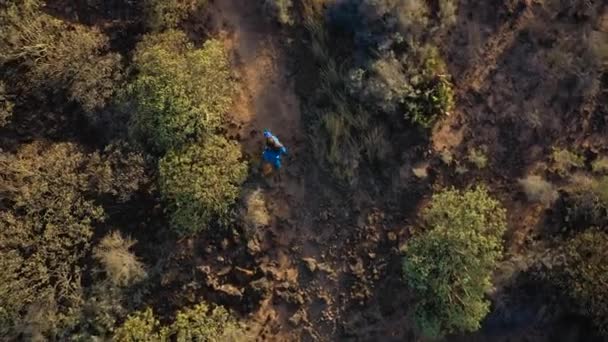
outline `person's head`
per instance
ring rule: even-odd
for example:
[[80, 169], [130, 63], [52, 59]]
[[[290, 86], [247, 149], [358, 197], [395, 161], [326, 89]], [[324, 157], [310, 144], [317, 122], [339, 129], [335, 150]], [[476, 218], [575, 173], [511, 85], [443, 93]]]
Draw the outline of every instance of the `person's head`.
[[264, 137], [268, 139], [272, 137], [272, 133], [267, 129], [265, 129], [264, 132]]

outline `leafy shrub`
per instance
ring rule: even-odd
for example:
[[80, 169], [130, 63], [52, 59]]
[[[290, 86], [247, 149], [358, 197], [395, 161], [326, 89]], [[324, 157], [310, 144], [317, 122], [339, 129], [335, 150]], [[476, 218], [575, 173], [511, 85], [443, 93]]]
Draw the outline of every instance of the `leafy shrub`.
[[166, 327], [161, 327], [160, 323], [154, 316], [152, 309], [148, 308], [144, 310], [130, 315], [127, 319], [116, 331], [113, 340], [117, 342], [143, 342], [145, 341], [158, 342], [167, 340], [168, 330]]
[[105, 105], [114, 92], [122, 76], [120, 54], [108, 53], [108, 38], [95, 28], [89, 28], [79, 25], [68, 24], [47, 14], [41, 10], [42, 2], [35, 0], [27, 0], [20, 2], [10, 2], [0, 13], [0, 25], [3, 29], [0, 33], [0, 64], [11, 65], [17, 64], [25, 68], [28, 81], [19, 84], [25, 87], [32, 86], [36, 89], [66, 89], [70, 99], [80, 103], [84, 109], [90, 111]]
[[608, 234], [597, 229], [589, 229], [566, 241], [561, 248], [564, 264], [557, 271], [556, 277], [557, 283], [573, 301], [580, 312], [590, 317], [598, 328], [604, 333], [608, 333], [608, 298], [606, 294], [608, 290], [608, 266], [605, 262], [608, 258]]
[[584, 167], [585, 161], [583, 157], [577, 154], [566, 149], [560, 149], [554, 148], [551, 156], [552, 158], [552, 164], [550, 169], [554, 172], [563, 177], [567, 176], [572, 169], [576, 168], [580, 168]]
[[212, 218], [226, 218], [230, 207], [239, 196], [240, 186], [247, 176], [247, 164], [241, 160], [242, 156], [238, 145], [220, 136], [214, 136], [209, 137], [202, 146], [198, 145], [191, 145], [176, 151], [171, 151], [159, 162], [160, 176], [160, 188], [163, 199], [167, 202], [172, 228], [181, 235], [196, 233], [206, 229]]
[[189, 17], [193, 13], [206, 6], [208, 0], [145, 0], [144, 5], [144, 11], [145, 21], [148, 28], [154, 31], [159, 31], [176, 28], [179, 24]]
[[121, 286], [128, 286], [141, 280], [146, 277], [144, 266], [129, 249], [136, 243], [132, 240], [123, 238], [119, 231], [114, 231], [103, 238], [93, 252], [94, 257], [102, 264], [103, 268], [109, 279], [114, 285]]
[[9, 121], [12, 115], [13, 110], [13, 106], [14, 106], [7, 93], [6, 84], [2, 81], [0, 81], [0, 128], [6, 125]]
[[202, 301], [193, 307], [178, 312], [173, 323], [168, 326], [161, 326], [150, 308], [130, 315], [123, 325], [118, 328], [114, 337], [114, 341], [119, 342], [150, 341], [162, 341], [193, 342], [197, 341], [216, 342], [242, 340], [244, 336], [240, 326], [227, 310], [220, 306], [211, 307]]
[[236, 321], [227, 310], [220, 306], [209, 307], [206, 303], [202, 302], [191, 308], [186, 309], [177, 313], [175, 320], [170, 328], [170, 334], [179, 342], [202, 341], [214, 342], [233, 341], [239, 336], [242, 336], [241, 328]]
[[273, 17], [282, 25], [293, 25], [294, 22], [292, 16], [292, 12], [293, 4], [292, 0], [264, 0], [264, 4], [265, 8], [270, 14]]
[[552, 203], [558, 198], [558, 194], [553, 185], [545, 180], [541, 177], [536, 175], [530, 175], [525, 178], [518, 180], [518, 182], [521, 186], [526, 194], [529, 201], [541, 203], [545, 205], [548, 205]]
[[134, 115], [132, 125], [134, 133], [150, 146], [161, 152], [171, 148], [178, 148], [188, 142], [198, 141], [218, 127], [232, 100], [233, 86], [228, 58], [221, 42], [214, 40], [206, 41], [202, 49], [194, 49], [183, 32], [169, 31], [164, 33], [148, 36], [139, 44], [134, 58], [139, 74], [135, 81], [129, 87], [130, 103], [134, 105]]
[[483, 296], [491, 287], [490, 277], [496, 263], [502, 256], [502, 236], [506, 228], [506, 214], [500, 203], [492, 198], [484, 188], [479, 187], [473, 190], [462, 192], [452, 189], [444, 190], [434, 195], [428, 208], [423, 211], [422, 217], [425, 230], [411, 239], [406, 246], [403, 268], [405, 278], [418, 295], [419, 301], [416, 307], [416, 320], [423, 334], [432, 336], [461, 331], [473, 331], [478, 329], [481, 321], [489, 311], [489, 303]]
[[488, 159], [486, 154], [482, 149], [470, 148], [467, 157], [468, 162], [472, 164], [478, 169], [482, 169], [487, 167], [488, 163]]

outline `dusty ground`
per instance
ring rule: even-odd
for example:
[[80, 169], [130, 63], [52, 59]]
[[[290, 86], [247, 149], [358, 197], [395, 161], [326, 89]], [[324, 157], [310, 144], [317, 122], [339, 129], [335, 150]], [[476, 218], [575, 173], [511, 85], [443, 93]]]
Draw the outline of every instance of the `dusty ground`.
[[[420, 205], [416, 187], [428, 192], [431, 187], [423, 182], [400, 189], [403, 194], [394, 207], [368, 197], [362, 191], [351, 197], [326, 187], [310, 155], [287, 51], [290, 47], [280, 29], [267, 21], [253, 0], [216, 0], [210, 6], [211, 27], [229, 48], [239, 82], [238, 95], [230, 115], [229, 133], [240, 141], [254, 166], [258, 163], [262, 145], [261, 132], [270, 128], [290, 150], [281, 179], [272, 181], [256, 175], [246, 186], [246, 193], [258, 192], [263, 200], [257, 210], [267, 212], [264, 222], [246, 233], [248, 241], [227, 238], [217, 244], [200, 241], [188, 241], [179, 249], [185, 259], [174, 258], [184, 267], [193, 269], [192, 277], [177, 281], [168, 275], [163, 284], [196, 282], [205, 284], [202, 295], [239, 311], [247, 321], [252, 335], [259, 341], [411, 341], [415, 338], [407, 316], [408, 291], [400, 278], [400, 248], [408, 236], [408, 226], [416, 223], [408, 212]], [[568, 17], [559, 19], [538, 2], [513, 0], [484, 4], [474, 1], [463, 1], [455, 31], [445, 38], [445, 52], [456, 87], [458, 103], [456, 111], [435, 129], [431, 145], [436, 152], [447, 149], [462, 158], [468, 147], [486, 145], [491, 165], [485, 170], [473, 170], [465, 176], [453, 176], [453, 171], [444, 172], [444, 185], [467, 185], [484, 178], [512, 214], [509, 218], [508, 252], [516, 253], [524, 247], [526, 236], [537, 227], [543, 216], [543, 209], [526, 203], [514, 183], [545, 157], [551, 145], [563, 141], [564, 122], [583, 125], [570, 119], [586, 108], [593, 108], [599, 95], [591, 93], [575, 99], [563, 92], [564, 70], [581, 65], [547, 63], [545, 59], [555, 55], [558, 49], [575, 49], [576, 45], [560, 45], [556, 37], [567, 32], [573, 43], [580, 32], [571, 30], [575, 20]], [[486, 328], [474, 335], [461, 336], [461, 340], [494, 340], [499, 335], [504, 339], [532, 336], [528, 322], [520, 322], [513, 318], [501, 318], [502, 314], [540, 315], [535, 308], [515, 306], [490, 317]], [[553, 24], [550, 35], [542, 29]], [[600, 3], [596, 9], [606, 11], [606, 6]]]

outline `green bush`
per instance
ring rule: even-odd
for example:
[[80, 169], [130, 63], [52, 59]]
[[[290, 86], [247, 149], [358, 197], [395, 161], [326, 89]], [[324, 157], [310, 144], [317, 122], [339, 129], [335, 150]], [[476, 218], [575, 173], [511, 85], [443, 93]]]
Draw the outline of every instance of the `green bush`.
[[556, 272], [556, 279], [557, 283], [573, 301], [580, 312], [591, 318], [596, 326], [604, 333], [608, 333], [608, 288], [608, 252], [608, 233], [596, 229], [589, 229], [566, 241], [561, 248], [564, 263]]
[[489, 303], [483, 296], [491, 287], [491, 274], [502, 255], [502, 236], [506, 228], [506, 214], [500, 203], [492, 198], [484, 188], [479, 187], [473, 190], [462, 192], [452, 189], [444, 190], [434, 195], [429, 206], [422, 213], [424, 231], [412, 238], [406, 246], [403, 268], [405, 279], [418, 295], [419, 301], [416, 307], [416, 319], [419, 327], [426, 336], [438, 336], [448, 333], [464, 331], [474, 331], [478, 329], [481, 321], [489, 311]]
[[240, 186], [245, 180], [247, 173], [247, 163], [241, 160], [242, 156], [239, 146], [235, 143], [227, 140], [223, 137], [214, 135], [209, 137], [202, 145], [194, 144], [179, 150], [168, 152], [166, 156], [162, 158], [159, 164], [160, 174], [160, 188], [163, 199], [166, 201], [170, 215], [171, 227], [179, 234], [185, 235], [195, 233], [205, 229], [213, 218], [223, 219], [227, 217], [231, 206], [239, 196]]
[[192, 308], [186, 309], [177, 313], [175, 320], [169, 329], [172, 337], [178, 342], [204, 341], [211, 342], [236, 341], [238, 337], [243, 335], [240, 327], [236, 321], [227, 310], [220, 306], [210, 308], [206, 303], [202, 302]]
[[42, 2], [35, 0], [27, 0], [8, 4], [0, 12], [0, 26], [4, 29], [0, 30], [0, 63], [8, 66], [19, 65], [25, 69], [27, 82], [18, 82], [22, 87], [48, 91], [66, 90], [70, 99], [80, 103], [85, 110], [91, 111], [105, 105], [117, 88], [122, 76], [120, 54], [108, 53], [108, 38], [97, 29], [64, 22], [42, 11]]
[[163, 342], [168, 341], [168, 328], [164, 327], [161, 327], [160, 323], [154, 316], [152, 309], [148, 308], [142, 311], [129, 315], [127, 319], [115, 332], [113, 339], [113, 341], [120, 342]]
[[150, 308], [130, 315], [123, 325], [116, 330], [114, 341], [119, 342], [175, 341], [180, 342], [211, 342], [238, 341], [244, 339], [244, 333], [236, 320], [227, 310], [220, 306], [210, 307], [207, 303], [202, 302], [192, 307], [178, 312], [172, 324], [168, 326], [161, 326]]
[[154, 31], [160, 31], [175, 28], [192, 14], [206, 6], [208, 0], [145, 0], [144, 5], [144, 13], [146, 25], [148, 28]]
[[130, 85], [128, 101], [135, 107], [132, 125], [133, 132], [147, 144], [162, 153], [171, 148], [178, 148], [186, 143], [198, 141], [218, 127], [232, 102], [233, 86], [228, 58], [221, 42], [214, 40], [207, 41], [201, 49], [194, 48], [182, 31], [169, 31], [164, 33], [148, 36], [138, 46], [134, 60], [139, 73], [135, 81]]

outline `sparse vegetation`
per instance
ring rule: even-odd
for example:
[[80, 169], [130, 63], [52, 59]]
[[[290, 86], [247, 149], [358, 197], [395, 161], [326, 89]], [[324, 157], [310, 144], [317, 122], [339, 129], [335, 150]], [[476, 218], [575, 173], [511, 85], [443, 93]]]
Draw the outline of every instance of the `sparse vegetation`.
[[[551, 340], [566, 333], [569, 340], [594, 341], [608, 337], [608, 267], [608, 163], [606, 137], [608, 130], [608, 39], [605, 1], [328, 0], [0, 0], [0, 268], [0, 341], [121, 341], [375, 340], [425, 340], [454, 335], [460, 340], [498, 339]], [[256, 172], [264, 146], [263, 129], [276, 133], [289, 151], [279, 171], [268, 165]]]
[[484, 297], [491, 287], [491, 274], [502, 255], [502, 236], [506, 228], [505, 212], [500, 203], [492, 198], [483, 187], [462, 192], [452, 189], [444, 190], [434, 195], [428, 207], [422, 212], [423, 230], [409, 241], [406, 247], [403, 265], [404, 276], [408, 283], [417, 292], [419, 302], [416, 307], [416, 321], [423, 334], [432, 337], [448, 333], [478, 330], [481, 321], [489, 311], [490, 304]]

